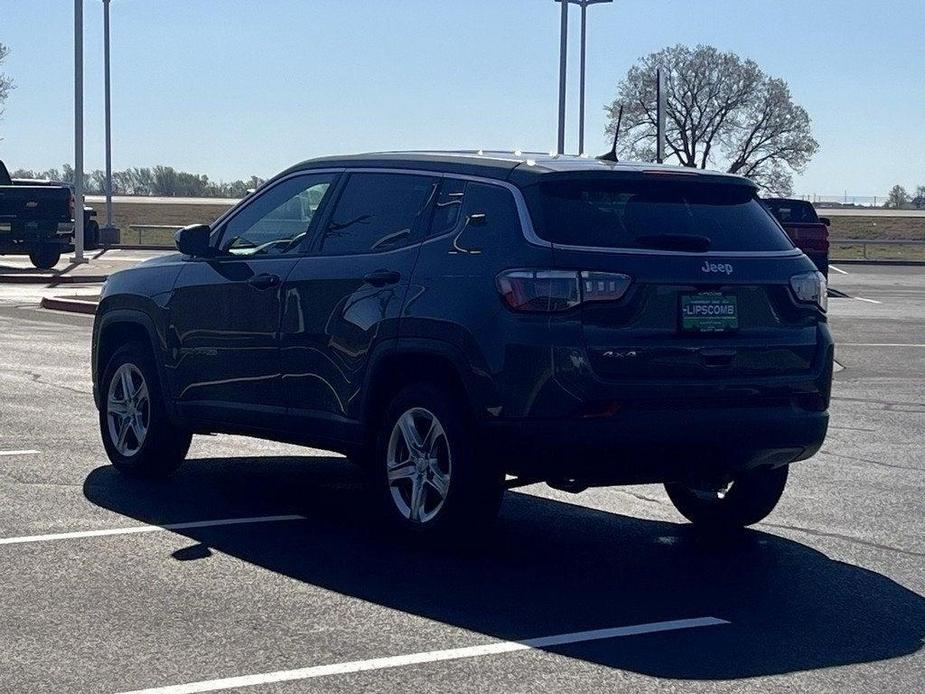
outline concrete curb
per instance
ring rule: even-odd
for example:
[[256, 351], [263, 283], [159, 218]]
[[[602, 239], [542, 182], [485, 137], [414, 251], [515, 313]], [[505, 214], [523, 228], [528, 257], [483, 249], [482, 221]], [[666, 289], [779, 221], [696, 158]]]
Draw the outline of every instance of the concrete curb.
[[40, 303], [41, 308], [90, 315], [95, 315], [98, 306], [97, 302], [74, 299], [69, 299], [53, 297], [43, 297]]
[[105, 246], [106, 250], [165, 250], [169, 251], [171, 250], [176, 251], [176, 247], [172, 245], [137, 244], [116, 244]]
[[108, 279], [109, 275], [49, 275], [27, 274], [0, 274], [0, 283], [17, 284], [42, 284], [51, 286], [55, 286], [63, 284], [90, 284], [103, 283]]

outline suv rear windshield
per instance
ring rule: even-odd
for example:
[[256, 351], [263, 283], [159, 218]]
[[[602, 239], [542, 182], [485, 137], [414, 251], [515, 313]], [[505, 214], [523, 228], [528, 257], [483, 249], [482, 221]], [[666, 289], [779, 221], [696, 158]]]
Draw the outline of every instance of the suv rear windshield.
[[559, 244], [622, 249], [647, 249], [693, 251], [780, 251], [794, 248], [788, 237], [756, 198], [753, 188], [732, 184], [666, 181], [577, 180], [561, 180], [539, 183], [528, 195], [536, 231], [541, 238]]

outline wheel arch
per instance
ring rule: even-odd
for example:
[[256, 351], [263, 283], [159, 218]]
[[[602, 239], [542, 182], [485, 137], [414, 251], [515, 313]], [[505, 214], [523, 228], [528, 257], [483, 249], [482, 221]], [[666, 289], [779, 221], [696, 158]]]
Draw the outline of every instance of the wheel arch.
[[162, 352], [164, 346], [160, 344], [155, 324], [152, 318], [142, 311], [134, 309], [115, 309], [99, 315], [94, 330], [92, 365], [94, 399], [98, 409], [100, 405], [101, 381], [107, 365], [112, 356], [119, 347], [131, 341], [140, 341], [148, 347], [155, 363], [161, 392], [164, 396], [165, 406], [171, 416], [175, 413], [167, 383], [166, 372]]
[[463, 399], [465, 405], [473, 416], [478, 416], [481, 401], [462, 352], [449, 343], [433, 340], [401, 339], [381, 344], [371, 357], [363, 390], [365, 395], [360, 408], [360, 418], [368, 432], [375, 430], [375, 424], [385, 409], [390, 398], [403, 387], [411, 383], [430, 382], [446, 387], [452, 392]]

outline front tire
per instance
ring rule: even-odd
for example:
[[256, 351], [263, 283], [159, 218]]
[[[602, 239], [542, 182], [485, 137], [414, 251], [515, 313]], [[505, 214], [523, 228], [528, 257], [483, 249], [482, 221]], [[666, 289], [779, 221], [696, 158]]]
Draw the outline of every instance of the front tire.
[[497, 516], [503, 492], [502, 478], [496, 467], [478, 455], [470, 421], [466, 411], [451, 392], [426, 383], [408, 386], [394, 397], [381, 421], [371, 462], [372, 483], [380, 510], [391, 526], [400, 533], [431, 537], [453, 536], [476, 540]]
[[162, 478], [172, 473], [184, 460], [191, 442], [191, 434], [173, 426], [167, 416], [155, 366], [149, 349], [141, 342], [130, 342], [119, 348], [110, 359], [101, 382], [99, 421], [100, 431], [109, 460], [117, 470], [128, 475], [150, 478]]
[[775, 468], [761, 468], [741, 473], [734, 477], [730, 485], [722, 489], [693, 487], [682, 483], [667, 483], [665, 488], [673, 504], [682, 515], [697, 526], [712, 531], [726, 531], [741, 528], [761, 521], [772, 512], [782, 495], [787, 482], [789, 465]]

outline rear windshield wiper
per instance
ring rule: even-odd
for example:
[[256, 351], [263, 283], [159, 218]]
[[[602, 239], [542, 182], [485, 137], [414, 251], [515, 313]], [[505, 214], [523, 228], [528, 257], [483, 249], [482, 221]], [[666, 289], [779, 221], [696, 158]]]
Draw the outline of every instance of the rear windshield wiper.
[[698, 235], [678, 234], [655, 234], [651, 235], [636, 236], [635, 243], [637, 247], [651, 249], [688, 251], [695, 252], [703, 252], [709, 250], [712, 241], [707, 237]]

